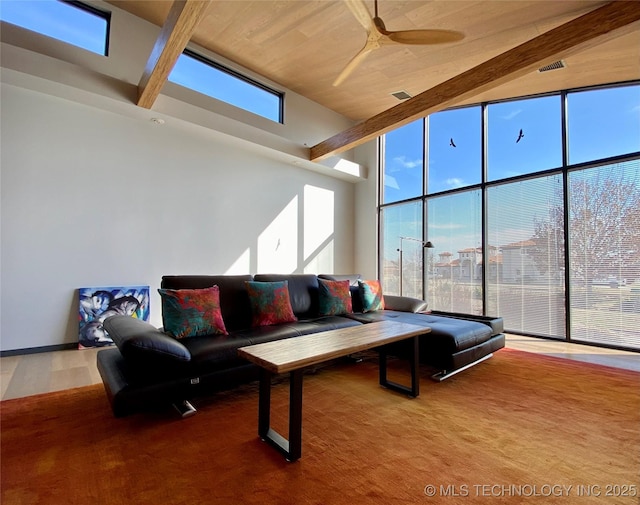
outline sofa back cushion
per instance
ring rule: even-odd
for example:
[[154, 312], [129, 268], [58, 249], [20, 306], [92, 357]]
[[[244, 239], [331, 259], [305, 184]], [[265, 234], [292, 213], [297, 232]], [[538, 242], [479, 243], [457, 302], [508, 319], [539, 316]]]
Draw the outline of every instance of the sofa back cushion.
[[161, 288], [168, 289], [201, 289], [211, 287], [215, 285], [219, 286], [220, 305], [224, 323], [226, 328], [230, 332], [251, 327], [252, 317], [251, 308], [245, 282], [253, 280], [253, 275], [179, 275], [173, 276], [167, 275], [162, 277]]
[[273, 282], [288, 281], [288, 286], [292, 308], [295, 315], [298, 319], [308, 319], [318, 317], [318, 282], [316, 274], [256, 274], [253, 280], [263, 282]]

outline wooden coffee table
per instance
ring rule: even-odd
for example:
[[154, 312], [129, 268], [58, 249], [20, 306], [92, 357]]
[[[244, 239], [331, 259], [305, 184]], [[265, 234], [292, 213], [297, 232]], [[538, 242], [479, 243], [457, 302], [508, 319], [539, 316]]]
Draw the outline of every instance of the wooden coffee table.
[[[430, 328], [400, 322], [382, 321], [349, 328], [333, 330], [238, 348], [238, 355], [260, 366], [259, 412], [258, 429], [259, 436], [284, 454], [288, 461], [296, 461], [301, 455], [302, 417], [302, 383], [304, 368], [322, 363], [326, 361], [369, 349], [380, 347], [379, 379], [382, 386], [415, 397], [419, 396], [419, 336], [431, 331]], [[270, 402], [272, 376], [286, 372], [290, 373], [289, 428], [288, 440], [270, 427]], [[409, 338], [413, 339], [410, 362], [411, 368], [411, 386], [409, 387], [387, 380], [387, 356], [382, 346]]]

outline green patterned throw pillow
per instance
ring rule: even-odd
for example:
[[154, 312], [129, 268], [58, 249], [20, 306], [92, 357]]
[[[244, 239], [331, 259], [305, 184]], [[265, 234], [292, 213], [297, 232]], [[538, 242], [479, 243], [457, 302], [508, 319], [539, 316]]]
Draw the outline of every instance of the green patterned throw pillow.
[[289, 294], [288, 281], [267, 282], [251, 281], [245, 281], [251, 305], [252, 313], [252, 326], [255, 327], [297, 321], [292, 308]]
[[325, 280], [318, 278], [319, 292], [319, 315], [324, 316], [352, 313], [352, 301], [350, 293], [350, 280], [338, 281]]
[[198, 336], [217, 334], [228, 334], [221, 314], [219, 290], [218, 286], [203, 289], [181, 289], [177, 290], [165, 289], [158, 289], [162, 302], [162, 317], [165, 332], [177, 339]]

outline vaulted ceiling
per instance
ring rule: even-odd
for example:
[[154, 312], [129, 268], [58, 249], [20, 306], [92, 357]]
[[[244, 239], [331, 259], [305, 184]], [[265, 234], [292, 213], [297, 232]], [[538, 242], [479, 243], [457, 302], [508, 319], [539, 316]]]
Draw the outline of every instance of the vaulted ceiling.
[[[333, 86], [333, 82], [348, 62], [365, 44], [367, 33], [343, 0], [212, 0], [198, 14], [191, 41], [277, 83], [356, 121], [364, 121], [401, 103], [391, 93], [402, 90], [414, 97], [548, 32], [603, 6], [609, 2], [586, 0], [541, 1], [517, 0], [378, 0], [379, 15], [389, 30], [407, 30], [427, 28], [454, 30], [464, 33], [464, 39], [450, 44], [427, 46], [392, 45], [376, 49], [340, 86]], [[615, 30], [613, 37], [599, 37], [592, 43], [561, 55], [566, 68], [540, 73], [534, 68], [505, 83], [496, 83], [466, 94], [455, 105], [522, 96], [570, 88], [640, 79], [640, 21], [633, 21], [622, 30]], [[164, 25], [173, 2], [162, 0], [112, 0], [112, 4], [159, 26]], [[622, 5], [638, 20], [640, 2], [613, 2]], [[576, 30], [583, 33], [598, 29], [599, 19], [596, 26], [582, 25]], [[373, 0], [363, 0], [370, 12], [374, 11]], [[533, 51], [538, 50], [545, 45], [534, 46]]]

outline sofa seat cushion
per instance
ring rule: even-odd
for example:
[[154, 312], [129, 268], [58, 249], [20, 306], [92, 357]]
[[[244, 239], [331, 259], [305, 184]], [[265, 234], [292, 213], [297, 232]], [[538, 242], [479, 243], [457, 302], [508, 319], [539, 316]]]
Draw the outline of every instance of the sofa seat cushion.
[[431, 316], [442, 316], [457, 319], [480, 322], [491, 327], [492, 336], [498, 335], [504, 332], [504, 322], [502, 317], [489, 316], [455, 313], [439, 311], [431, 311]]
[[294, 327], [296, 323], [290, 323], [288, 324], [283, 324], [267, 326], [262, 326], [240, 331], [235, 334], [238, 338], [241, 338], [249, 342], [245, 345], [252, 345], [260, 343], [289, 338], [299, 336], [300, 334]]
[[248, 339], [252, 345], [277, 340], [281, 340], [287, 338], [298, 337], [303, 335], [360, 325], [360, 322], [345, 317], [335, 316], [327, 316], [308, 320], [289, 323], [272, 326], [259, 327], [238, 332], [237, 335]]
[[181, 341], [188, 349], [191, 355], [191, 362], [189, 365], [189, 373], [194, 374], [203, 373], [229, 367], [233, 365], [246, 363], [246, 361], [238, 357], [237, 352], [237, 348], [252, 344], [248, 338], [235, 335], [221, 335], [217, 334], [213, 335], [194, 337]]
[[325, 331], [341, 329], [361, 325], [362, 323], [351, 318], [340, 316], [326, 316], [297, 322], [291, 325], [293, 327], [302, 335], [317, 333]]
[[491, 327], [479, 322], [456, 319], [428, 314], [402, 312], [387, 310], [382, 310], [363, 314], [351, 314], [347, 316], [361, 322], [367, 323], [385, 320], [389, 320], [430, 327], [432, 331], [421, 339], [421, 354], [423, 350], [422, 347], [437, 349], [451, 354], [462, 351], [488, 341], [492, 332]]

